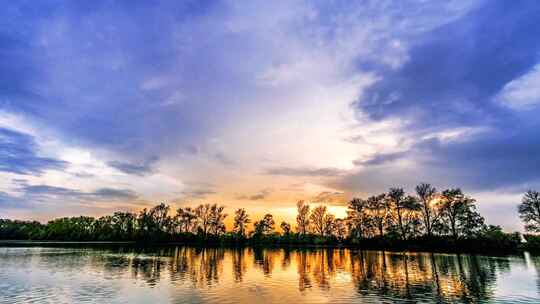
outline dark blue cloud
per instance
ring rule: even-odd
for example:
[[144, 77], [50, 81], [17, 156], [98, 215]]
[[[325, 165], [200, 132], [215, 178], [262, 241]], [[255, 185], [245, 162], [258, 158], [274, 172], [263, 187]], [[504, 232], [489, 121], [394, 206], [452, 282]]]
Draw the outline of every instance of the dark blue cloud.
[[[102, 146], [133, 154], [152, 154], [156, 151], [176, 147], [177, 139], [188, 143], [205, 129], [199, 122], [207, 107], [190, 96], [189, 91], [195, 81], [206, 81], [211, 69], [200, 57], [221, 51], [216, 48], [209, 48], [205, 51], [182, 54], [177, 38], [191, 39], [189, 35], [196, 35], [189, 31], [192, 23], [197, 23], [197, 18], [210, 13], [222, 4], [196, 1], [163, 1], [158, 5], [140, 1], [125, 3], [112, 1], [92, 1], [88, 3], [80, 3], [60, 1], [40, 1], [40, 3], [23, 2], [3, 4], [0, 16], [0, 109], [32, 116], [70, 138], [81, 143]], [[141, 85], [151, 77], [165, 75], [175, 75], [176, 81], [155, 89], [141, 90]], [[168, 102], [180, 102], [172, 97], [185, 96], [184, 107], [175, 106], [163, 107]], [[149, 143], [148, 138], [161, 141], [155, 144]], [[187, 59], [185, 63], [177, 61], [179, 57]], [[139, 149], [146, 144], [147, 150]], [[162, 135], [168, 135], [166, 141]]]
[[65, 161], [44, 157], [37, 156], [37, 146], [33, 137], [27, 134], [4, 128], [0, 128], [0, 171], [29, 175], [38, 175], [47, 169], [62, 170], [69, 164]]
[[[407, 63], [395, 70], [370, 66], [382, 79], [368, 89], [357, 104], [360, 110], [376, 120], [391, 118], [400, 118], [408, 121], [407, 129], [408, 135], [420, 137], [428, 133], [455, 128], [481, 127], [485, 130], [479, 134], [447, 142], [434, 139], [420, 140], [410, 151], [377, 155], [370, 160], [356, 164], [366, 166], [362, 172], [348, 178], [348, 182], [382, 175], [373, 171], [384, 168], [394, 181], [408, 183], [411, 178], [431, 179], [475, 189], [490, 190], [502, 187], [522, 187], [540, 182], [540, 173], [537, 169], [540, 162], [540, 139], [538, 135], [540, 109], [536, 107], [525, 111], [515, 111], [495, 101], [495, 97], [507, 84], [531, 71], [540, 61], [540, 6], [530, 1], [486, 1], [484, 5], [453, 22], [437, 28], [412, 42]], [[417, 166], [411, 171], [395, 173], [401, 169], [392, 168], [392, 162], [405, 158], [416, 161]]]
[[94, 191], [88, 192], [70, 188], [46, 185], [33, 185], [23, 184], [16, 190], [19, 192], [27, 199], [47, 200], [52, 198], [57, 199], [60, 197], [67, 199], [85, 201], [121, 200], [132, 200], [138, 197], [137, 193], [128, 189], [104, 188], [100, 188]]
[[142, 176], [152, 173], [154, 170], [154, 166], [158, 160], [158, 157], [153, 157], [145, 161], [138, 163], [134, 163], [119, 161], [112, 161], [108, 162], [108, 165], [124, 173], [133, 175]]
[[416, 118], [412, 124], [412, 128], [432, 128], [466, 124], [477, 124], [511, 118], [512, 114], [490, 100], [505, 84], [529, 71], [540, 59], [540, 6], [530, 1], [486, 1], [484, 5], [455, 21], [440, 27], [413, 41], [408, 60], [400, 69], [378, 71], [383, 79], [366, 91], [364, 97], [358, 103], [361, 109], [375, 119], [399, 116], [398, 117]]
[[135, 192], [129, 189], [124, 189], [104, 188], [100, 188], [96, 190], [96, 191], [88, 193], [90, 196], [99, 198], [100, 199], [119, 199], [132, 200], [138, 198], [138, 194]]

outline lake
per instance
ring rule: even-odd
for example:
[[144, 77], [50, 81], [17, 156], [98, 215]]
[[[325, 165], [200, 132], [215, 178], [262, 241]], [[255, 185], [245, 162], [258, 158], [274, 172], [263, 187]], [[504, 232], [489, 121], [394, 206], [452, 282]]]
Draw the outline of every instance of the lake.
[[139, 249], [127, 247], [102, 248], [14, 247], [0, 247], [0, 303], [268, 303], [391, 303], [395, 302], [414, 303], [479, 303], [540, 303], [540, 258], [526, 253], [513, 256], [496, 257], [468, 255], [366, 251], [343, 249], [240, 249], [172, 247]]

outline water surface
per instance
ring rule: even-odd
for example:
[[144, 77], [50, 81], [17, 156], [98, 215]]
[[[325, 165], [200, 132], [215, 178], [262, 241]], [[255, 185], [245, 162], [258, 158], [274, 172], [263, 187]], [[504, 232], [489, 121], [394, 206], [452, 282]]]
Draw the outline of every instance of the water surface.
[[124, 248], [82, 248], [0, 247], [0, 303], [291, 303], [431, 303], [435, 302], [444, 303], [540, 303], [539, 283], [540, 257], [534, 257], [526, 253], [515, 256], [496, 257], [465, 255], [421, 253], [403, 253], [338, 249], [287, 250], [283, 249], [203, 249], [188, 247], [148, 248], [144, 249]]

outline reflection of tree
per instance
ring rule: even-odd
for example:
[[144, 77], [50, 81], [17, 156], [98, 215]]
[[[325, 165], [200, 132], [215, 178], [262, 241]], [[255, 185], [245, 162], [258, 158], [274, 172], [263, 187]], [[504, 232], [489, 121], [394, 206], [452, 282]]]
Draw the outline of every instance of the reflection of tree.
[[220, 248], [206, 248], [204, 249], [183, 247], [176, 250], [171, 266], [169, 268], [172, 281], [180, 280], [181, 281], [188, 279], [192, 281], [194, 285], [199, 287], [212, 285], [219, 282], [219, 277], [222, 271], [222, 264], [224, 257], [224, 249]]
[[299, 284], [299, 290], [302, 291], [311, 288], [311, 284], [310, 273], [311, 265], [309, 259], [308, 254], [305, 250], [301, 250], [296, 254], [297, 260], [297, 268]]
[[274, 250], [258, 248], [254, 248], [253, 252], [254, 254], [254, 264], [260, 268], [266, 276], [270, 276], [272, 273], [274, 265], [274, 262], [273, 258], [276, 253], [276, 251]]
[[247, 269], [246, 263], [245, 262], [244, 253], [245, 249], [241, 248], [237, 249], [233, 249], [231, 254], [232, 256], [232, 262], [233, 268], [234, 278], [236, 282], [241, 282], [244, 274], [246, 273]]
[[439, 301], [454, 301], [475, 302], [489, 300], [493, 295], [493, 291], [496, 281], [497, 274], [508, 269], [509, 265], [508, 259], [501, 258], [497, 259], [480, 258], [475, 256], [443, 255], [416, 253], [386, 254], [379, 252], [352, 252], [350, 258], [350, 271], [357, 288], [357, 292], [363, 295], [370, 294], [377, 294], [383, 298], [437, 299]]
[[291, 260], [291, 253], [290, 249], [286, 248], [283, 251], [283, 256], [282, 260], [281, 265], [282, 270], [286, 270], [290, 266]]
[[[398, 299], [426, 302], [463, 302], [472, 303], [489, 301], [493, 296], [497, 275], [510, 269], [509, 259], [504, 257], [492, 258], [478, 256], [424, 253], [394, 253], [371, 251], [359, 251], [340, 249], [273, 250], [257, 248], [240, 249], [172, 247], [164, 249], [120, 250], [111, 254], [88, 255], [88, 260], [82, 260], [78, 257], [67, 257], [61, 262], [50, 261], [60, 264], [56, 267], [77, 268], [88, 266], [94, 269], [102, 269], [108, 276], [117, 277], [127, 275], [151, 287], [157, 285], [163, 277], [170, 278], [170, 282], [183, 284], [191, 282], [195, 288], [210, 288], [224, 281], [244, 282], [254, 278], [245, 274], [255, 272], [269, 276], [273, 274], [275, 261], [279, 261], [281, 267], [277, 270], [280, 275], [293, 275], [289, 279], [298, 279], [298, 291], [303, 292], [315, 286], [325, 292], [351, 280], [360, 297], [366, 296], [378, 298], [382, 302]], [[522, 262], [535, 267], [540, 274], [540, 260], [526, 257]], [[296, 274], [288, 272], [290, 267], [296, 268]]]
[[150, 258], [139, 259], [134, 259], [131, 264], [131, 268], [132, 276], [137, 279], [141, 279], [145, 281], [149, 286], [155, 286], [159, 281], [161, 273], [163, 267], [165, 262], [158, 257], [148, 257]]
[[332, 263], [331, 259], [332, 255], [332, 250], [319, 250], [311, 254], [315, 261], [313, 269], [313, 276], [315, 281], [321, 289], [325, 289], [325, 290], [330, 288], [329, 281], [329, 274], [332, 270]]

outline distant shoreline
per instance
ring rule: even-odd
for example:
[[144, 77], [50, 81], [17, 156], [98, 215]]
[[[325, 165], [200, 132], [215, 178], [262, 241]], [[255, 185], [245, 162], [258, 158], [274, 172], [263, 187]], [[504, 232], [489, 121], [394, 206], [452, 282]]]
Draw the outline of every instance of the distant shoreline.
[[537, 251], [521, 246], [511, 249], [495, 250], [467, 250], [462, 248], [455, 250], [448, 250], [448, 248], [430, 248], [419, 246], [389, 247], [366, 246], [347, 244], [265, 244], [261, 245], [245, 244], [238, 245], [231, 244], [201, 243], [179, 242], [151, 242], [129, 241], [64, 241], [22, 240], [0, 240], [0, 248], [32, 246], [33, 247], [45, 246], [56, 247], [73, 246], [77, 247], [110, 246], [120, 246], [125, 245], [135, 248], [150, 248], [161, 247], [182, 246], [204, 248], [222, 248], [226, 249], [249, 248], [274, 249], [291, 249], [295, 250], [302, 249], [344, 249], [366, 251], [377, 251], [400, 252], [449, 254], [460, 254], [503, 255], [514, 255], [519, 253], [528, 252], [535, 253]]

